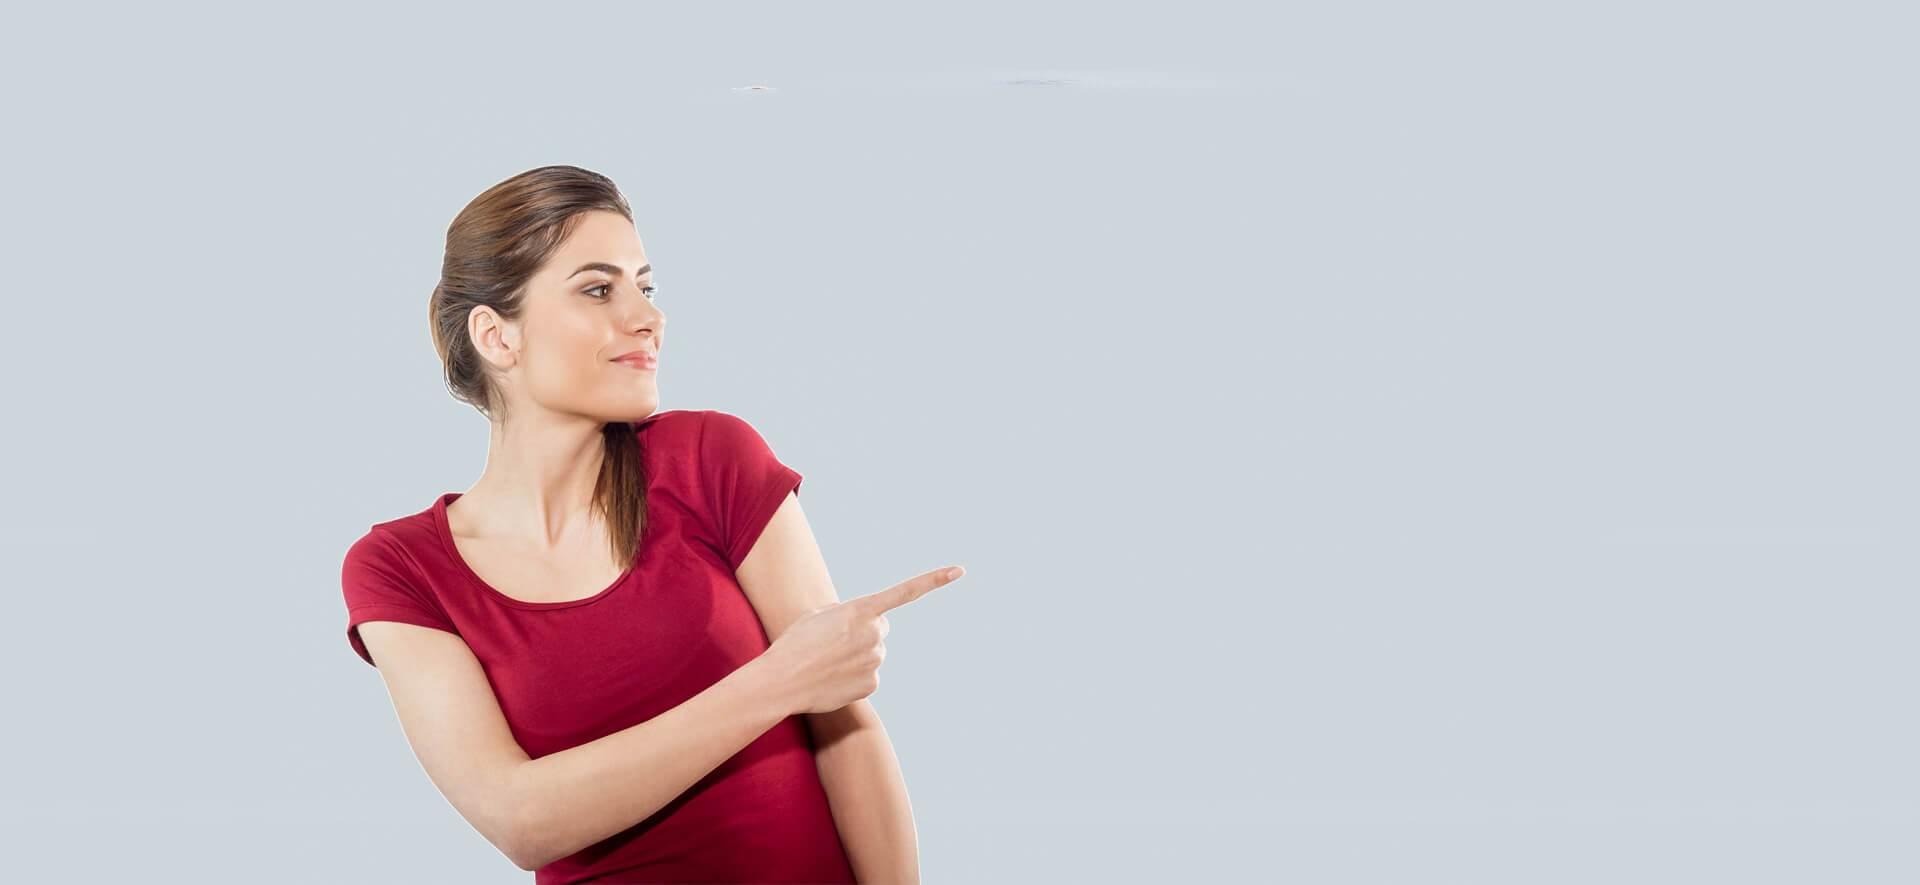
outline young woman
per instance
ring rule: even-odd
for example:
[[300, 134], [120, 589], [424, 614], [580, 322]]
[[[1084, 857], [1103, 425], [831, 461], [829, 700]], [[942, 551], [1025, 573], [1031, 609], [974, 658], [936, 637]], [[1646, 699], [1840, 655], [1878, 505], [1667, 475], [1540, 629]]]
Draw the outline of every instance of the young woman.
[[538, 883], [918, 881], [916, 839], [899, 766], [871, 704], [887, 627], [884, 612], [959, 577], [945, 568], [840, 604], [796, 498], [802, 475], [783, 463], [748, 422], [724, 411], [656, 410], [665, 320], [628, 204], [608, 178], [573, 166], [532, 169], [486, 190], [449, 227], [441, 279], [430, 300], [431, 331], [450, 391], [492, 422], [485, 470], [469, 492], [441, 494], [422, 511], [373, 525], [346, 553], [342, 577], [351, 647], [382, 674], [409, 744], [428, 775], [459, 813]]

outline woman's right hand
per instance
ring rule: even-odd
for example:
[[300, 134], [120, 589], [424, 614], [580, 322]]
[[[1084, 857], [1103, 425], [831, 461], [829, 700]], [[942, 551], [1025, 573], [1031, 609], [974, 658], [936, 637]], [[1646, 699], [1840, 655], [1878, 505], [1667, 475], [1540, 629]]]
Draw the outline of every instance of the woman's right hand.
[[[884, 613], [958, 579], [945, 577], [948, 567], [923, 574], [880, 591], [807, 612], [778, 637], [761, 657], [772, 666], [784, 682], [795, 713], [829, 713], [872, 694], [878, 687], [878, 669], [886, 653], [882, 640], [889, 629]], [[954, 567], [962, 576], [965, 570]]]

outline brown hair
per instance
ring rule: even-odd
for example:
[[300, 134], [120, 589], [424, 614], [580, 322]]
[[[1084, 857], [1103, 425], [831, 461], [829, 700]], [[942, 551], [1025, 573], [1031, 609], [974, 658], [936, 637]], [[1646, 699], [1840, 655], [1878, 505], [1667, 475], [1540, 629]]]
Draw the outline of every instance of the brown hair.
[[[570, 234], [583, 213], [595, 210], [616, 211], [632, 222], [630, 206], [610, 178], [570, 165], [553, 165], [522, 172], [487, 189], [460, 211], [448, 228], [441, 277], [429, 300], [430, 328], [435, 348], [443, 363], [446, 386], [457, 400], [470, 404], [491, 420], [504, 419], [506, 403], [486, 362], [480, 358], [468, 333], [468, 316], [475, 307], [487, 306], [508, 322], [519, 318], [528, 280]], [[611, 529], [611, 552], [617, 563], [631, 563], [637, 556], [646, 518], [645, 484], [634, 424], [614, 421], [603, 428], [604, 457], [594, 492], [594, 503]]]

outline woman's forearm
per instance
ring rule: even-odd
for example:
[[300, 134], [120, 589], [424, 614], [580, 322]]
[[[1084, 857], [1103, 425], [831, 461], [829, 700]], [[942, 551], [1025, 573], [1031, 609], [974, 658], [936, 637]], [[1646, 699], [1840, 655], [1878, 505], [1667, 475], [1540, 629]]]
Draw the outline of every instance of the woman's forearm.
[[790, 714], [787, 690], [755, 659], [683, 703], [651, 719], [590, 742], [522, 764], [514, 791], [521, 810], [522, 820], [516, 860], [530, 871], [572, 854], [645, 820]]
[[829, 801], [832, 816], [857, 881], [863, 885], [916, 885], [919, 881], [917, 842], [912, 815], [899, 764], [880, 720], [867, 700], [862, 699], [830, 713], [809, 714], [805, 717], [814, 740], [816, 764]]

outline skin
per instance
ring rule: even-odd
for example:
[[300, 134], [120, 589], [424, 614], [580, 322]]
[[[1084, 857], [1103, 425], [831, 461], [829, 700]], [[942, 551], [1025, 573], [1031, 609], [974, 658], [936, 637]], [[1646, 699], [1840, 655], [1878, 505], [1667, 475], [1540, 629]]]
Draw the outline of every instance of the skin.
[[[602, 427], [609, 422], [641, 420], [658, 410], [659, 396], [654, 370], [638, 370], [610, 361], [634, 350], [661, 350], [666, 315], [651, 301], [651, 271], [632, 275], [650, 264], [634, 225], [618, 212], [595, 211], [584, 214], [573, 232], [529, 282], [519, 321], [509, 322], [488, 307], [476, 307], [468, 317], [468, 332], [481, 358], [491, 365], [507, 404], [506, 419], [492, 422], [485, 470], [472, 488], [446, 508], [458, 550], [478, 575], [493, 587], [538, 588], [538, 596], [515, 594], [514, 598], [535, 602], [567, 601], [592, 596], [617, 579], [627, 567], [609, 557], [609, 530], [590, 504], [603, 457]], [[592, 261], [620, 267], [618, 274], [600, 270], [574, 271]]]

